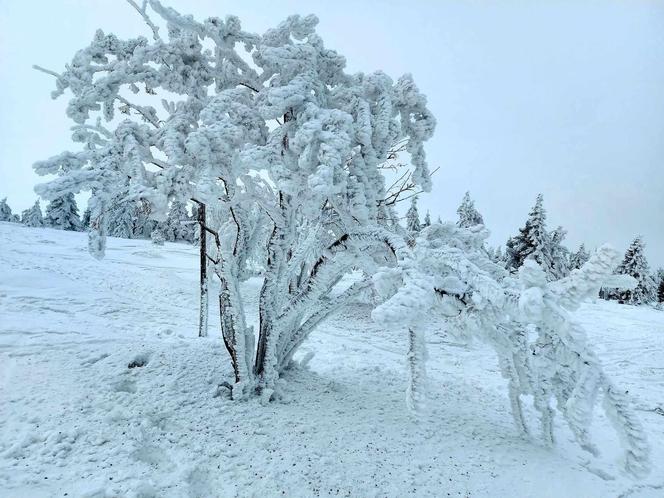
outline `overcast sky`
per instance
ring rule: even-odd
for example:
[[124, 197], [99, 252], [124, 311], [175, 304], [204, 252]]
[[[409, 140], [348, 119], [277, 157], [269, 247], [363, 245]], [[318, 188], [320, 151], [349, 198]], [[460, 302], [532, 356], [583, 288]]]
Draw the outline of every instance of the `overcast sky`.
[[[433, 218], [453, 219], [462, 194], [469, 189], [492, 234], [492, 244], [501, 244], [522, 225], [538, 191], [543, 193], [551, 230], [559, 224], [568, 230], [568, 245], [575, 249], [581, 241], [592, 247], [608, 241], [622, 252], [636, 234], [644, 235], [651, 266], [664, 266], [664, 1], [483, 2], [395, 1], [268, 1], [170, 0], [167, 4], [198, 17], [238, 15], [247, 31], [262, 32], [292, 13], [318, 14], [324, 43], [347, 57], [349, 71], [383, 70], [395, 78], [409, 71], [427, 97], [438, 122], [436, 134], [426, 147], [432, 168], [439, 166], [432, 193], [420, 197], [420, 211], [430, 210]], [[124, 37], [149, 34], [138, 15], [123, 0], [52, 0], [48, 1], [0, 0], [0, 198], [6, 196], [14, 211], [26, 209], [36, 197], [31, 188], [40, 180], [30, 169], [33, 162], [70, 148], [69, 122], [64, 115], [66, 97], [52, 102], [53, 79], [30, 68], [35, 63], [59, 71], [78, 49], [89, 43], [97, 27]]]

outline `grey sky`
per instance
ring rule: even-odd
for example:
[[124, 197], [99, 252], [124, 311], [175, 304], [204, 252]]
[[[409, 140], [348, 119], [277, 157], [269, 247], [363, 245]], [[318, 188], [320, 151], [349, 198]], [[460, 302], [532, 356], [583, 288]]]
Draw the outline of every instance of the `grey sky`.
[[[464, 192], [469, 189], [492, 232], [492, 243], [501, 244], [522, 225], [537, 193], [543, 192], [551, 229], [560, 224], [568, 230], [568, 245], [574, 249], [582, 241], [591, 247], [606, 241], [623, 251], [635, 234], [644, 235], [651, 266], [664, 266], [664, 2], [649, 1], [467, 2], [403, 1], [379, 2], [297, 0], [265, 1], [171, 0], [167, 4], [198, 17], [238, 14], [246, 30], [262, 32], [292, 13], [316, 13], [321, 21], [319, 29], [327, 45], [346, 56], [350, 71], [382, 69], [393, 77], [411, 71], [438, 120], [437, 134], [427, 146], [431, 167], [440, 166], [432, 193], [421, 197], [420, 209], [450, 220]], [[69, 121], [63, 116], [67, 98], [50, 101], [53, 79], [30, 68], [36, 63], [59, 71], [77, 50], [89, 42], [98, 27], [123, 37], [149, 33], [136, 13], [122, 0], [55, 0], [35, 3], [22, 0], [0, 0], [0, 197], [7, 196], [14, 211], [27, 208], [36, 198], [31, 188], [40, 179], [31, 171], [31, 163], [69, 148]]]

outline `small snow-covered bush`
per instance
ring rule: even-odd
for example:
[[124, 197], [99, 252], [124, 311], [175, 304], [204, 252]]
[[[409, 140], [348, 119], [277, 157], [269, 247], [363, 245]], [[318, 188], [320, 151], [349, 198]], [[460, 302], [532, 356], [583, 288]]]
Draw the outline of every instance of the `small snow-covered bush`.
[[573, 270], [569, 276], [550, 283], [545, 272], [532, 258], [526, 260], [515, 277], [491, 260], [483, 246], [488, 233], [481, 224], [466, 230], [450, 224], [435, 224], [422, 231], [413, 249], [398, 268], [387, 268], [375, 276], [385, 299], [373, 312], [373, 318], [387, 325], [401, 327], [410, 336], [409, 366], [411, 370], [408, 398], [409, 405], [417, 409], [425, 400], [424, 335], [432, 315], [446, 323], [448, 330], [456, 334], [475, 337], [492, 346], [498, 357], [502, 375], [507, 379], [513, 416], [517, 427], [526, 434], [530, 431], [522, 410], [522, 396], [531, 395], [540, 417], [540, 434], [545, 443], [554, 443], [552, 400], [574, 434], [581, 447], [596, 455], [597, 449], [590, 440], [589, 429], [597, 399], [602, 395], [604, 411], [618, 433], [625, 448], [625, 468], [634, 475], [644, 475], [648, 470], [649, 448], [643, 429], [631, 409], [626, 395], [614, 386], [587, 342], [585, 333], [571, 315], [585, 299], [594, 297], [603, 285], [632, 289], [636, 283], [631, 277], [612, 275], [619, 254], [608, 246], [601, 247], [580, 269]]

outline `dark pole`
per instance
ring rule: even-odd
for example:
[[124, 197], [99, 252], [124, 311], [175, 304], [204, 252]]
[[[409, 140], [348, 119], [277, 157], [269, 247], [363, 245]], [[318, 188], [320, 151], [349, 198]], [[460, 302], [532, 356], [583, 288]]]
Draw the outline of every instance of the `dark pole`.
[[207, 265], [206, 222], [206, 206], [202, 203], [198, 203], [199, 242], [200, 244], [200, 299], [199, 322], [199, 337], [206, 337], [208, 328], [208, 290]]

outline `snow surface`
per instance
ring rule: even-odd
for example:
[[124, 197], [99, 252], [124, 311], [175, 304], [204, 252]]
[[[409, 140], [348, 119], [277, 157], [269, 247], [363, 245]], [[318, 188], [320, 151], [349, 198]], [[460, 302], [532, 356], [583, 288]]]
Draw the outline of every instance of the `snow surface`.
[[[234, 403], [218, 385], [231, 379], [231, 368], [217, 330], [218, 318], [211, 312], [209, 338], [197, 338], [197, 251], [190, 245], [168, 243], [158, 248], [148, 241], [111, 238], [103, 262], [88, 256], [86, 234], [0, 223], [0, 497], [68, 496], [72, 497], [357, 496], [361, 497], [444, 496], [616, 496], [647, 497], [664, 496], [664, 312], [600, 301], [586, 305], [577, 313], [613, 381], [630, 393], [652, 444], [653, 473], [643, 481], [632, 480], [621, 469], [619, 442], [599, 409], [592, 431], [602, 453], [599, 459], [581, 451], [560, 419], [556, 424], [557, 443], [552, 449], [519, 436], [512, 423], [506, 386], [492, 351], [481, 345], [458, 344], [439, 330], [428, 334], [429, 412], [419, 421], [405, 407], [407, 336], [378, 328], [364, 307], [322, 325], [302, 348], [297, 358], [316, 352], [303, 371], [288, 371], [287, 399], [262, 406], [258, 399]], [[245, 283], [255, 296], [261, 284], [258, 278]]]

